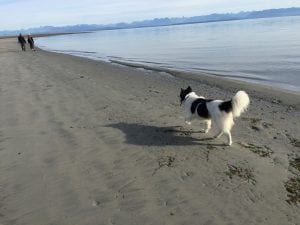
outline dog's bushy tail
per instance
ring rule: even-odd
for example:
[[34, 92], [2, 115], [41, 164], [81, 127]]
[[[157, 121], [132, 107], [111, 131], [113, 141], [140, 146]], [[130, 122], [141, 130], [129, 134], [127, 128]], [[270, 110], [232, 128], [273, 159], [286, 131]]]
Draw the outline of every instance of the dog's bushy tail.
[[241, 114], [242, 113], [247, 110], [248, 104], [249, 106], [250, 100], [248, 94], [244, 91], [238, 91], [234, 97], [232, 99], [232, 108], [233, 116], [235, 117], [239, 117]]

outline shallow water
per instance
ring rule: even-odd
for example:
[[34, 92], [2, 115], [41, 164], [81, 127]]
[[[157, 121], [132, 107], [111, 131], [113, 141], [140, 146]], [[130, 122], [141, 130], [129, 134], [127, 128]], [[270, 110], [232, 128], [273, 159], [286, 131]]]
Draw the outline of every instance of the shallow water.
[[37, 45], [44, 49], [107, 61], [114, 60], [136, 64], [144, 64], [151, 67], [166, 69], [177, 69], [185, 71], [213, 73], [233, 79], [238, 79], [247, 81], [300, 92], [300, 17], [284, 17], [280, 18], [273, 18], [222, 22], [195, 24], [158, 27], [100, 31], [90, 33], [45, 37], [37, 39]]

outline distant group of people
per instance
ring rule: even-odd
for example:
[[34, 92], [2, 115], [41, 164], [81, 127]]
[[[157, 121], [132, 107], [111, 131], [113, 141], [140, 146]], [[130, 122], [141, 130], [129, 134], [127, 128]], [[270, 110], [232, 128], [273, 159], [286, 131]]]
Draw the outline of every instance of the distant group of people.
[[[24, 36], [20, 33], [18, 37], [18, 41], [21, 47], [22, 51], [26, 51], [26, 40]], [[34, 42], [34, 40], [32, 36], [28, 35], [27, 38], [27, 42], [29, 45], [31, 50], [35, 51]]]

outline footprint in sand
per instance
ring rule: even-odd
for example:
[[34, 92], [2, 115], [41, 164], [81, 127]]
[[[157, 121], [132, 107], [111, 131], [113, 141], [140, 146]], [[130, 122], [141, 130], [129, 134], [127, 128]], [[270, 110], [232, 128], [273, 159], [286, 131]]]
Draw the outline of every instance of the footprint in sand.
[[270, 157], [274, 152], [269, 147], [265, 146], [258, 146], [254, 144], [250, 143], [246, 143], [240, 142], [237, 144], [239, 144], [243, 147], [248, 149], [254, 153], [259, 155], [261, 157]]
[[165, 133], [177, 133], [181, 136], [191, 136], [191, 135], [193, 131], [191, 130], [184, 130], [184, 128], [180, 127], [179, 130], [175, 129], [169, 129], [162, 131]]
[[[296, 205], [300, 204], [300, 179], [299, 175], [300, 171], [300, 157], [296, 157], [298, 158], [291, 159], [289, 162], [290, 167], [290, 171], [295, 175], [291, 177], [284, 183], [285, 188], [286, 188], [288, 200], [287, 198], [286, 201], [287, 203]], [[292, 168], [293, 168], [292, 171], [291, 168]]]
[[262, 119], [258, 118], [251, 118], [243, 117], [242, 120], [245, 121], [249, 121], [250, 123], [250, 127], [251, 129], [256, 131], [260, 131], [264, 129], [268, 129], [274, 126], [273, 125], [272, 123], [263, 122]]
[[288, 139], [290, 143], [291, 144], [296, 147], [299, 148], [300, 148], [300, 141], [290, 135], [290, 134], [287, 133], [285, 134]]
[[152, 89], [151, 89], [148, 91], [154, 93], [159, 94], [160, 92], [159, 91]]
[[289, 161], [290, 166], [297, 170], [299, 173], [300, 171], [300, 157], [296, 157], [298, 158], [295, 158]]
[[158, 162], [159, 168], [166, 166], [167, 167], [174, 167], [173, 163], [175, 162], [175, 157], [171, 156], [167, 156], [159, 158]]
[[233, 177], [238, 177], [243, 180], [247, 181], [247, 182], [252, 184], [254, 185], [256, 184], [256, 180], [254, 176], [254, 170], [252, 168], [237, 166], [229, 164], [227, 165], [228, 169], [225, 173], [230, 179], [233, 179]]
[[100, 205], [100, 202], [96, 200], [93, 200], [92, 202], [92, 206], [97, 207]]
[[174, 163], [176, 158], [173, 156], [163, 156], [159, 158], [158, 161], [158, 168], [155, 169], [152, 175], [156, 174], [157, 171], [164, 167], [170, 167], [168, 168], [174, 167]]

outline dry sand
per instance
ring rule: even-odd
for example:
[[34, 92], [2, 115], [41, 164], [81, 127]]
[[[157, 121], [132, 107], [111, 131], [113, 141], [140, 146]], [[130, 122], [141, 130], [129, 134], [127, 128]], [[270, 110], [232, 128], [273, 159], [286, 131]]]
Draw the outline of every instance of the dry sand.
[[[0, 225], [59, 225], [64, 224], [77, 225], [110, 225], [171, 225], [175, 224], [190, 225], [241, 224], [300, 225], [300, 204], [288, 203], [287, 180], [298, 177], [300, 172], [289, 163], [300, 156], [299, 96], [236, 82], [224, 81], [220, 78], [208, 78], [189, 80], [178, 77], [170, 77], [163, 74], [70, 56], [42, 51], [32, 52], [22, 52], [14, 39], [1, 39], [0, 45]], [[196, 92], [209, 98], [228, 99], [238, 90], [242, 88], [249, 92], [251, 100], [250, 110], [238, 118], [232, 132], [234, 144], [230, 147], [222, 146], [226, 141], [225, 137], [215, 140], [209, 140], [215, 130], [206, 135], [200, 132], [203, 125], [197, 122], [189, 127], [179, 118], [182, 114], [178, 96], [180, 88], [191, 84]]]

